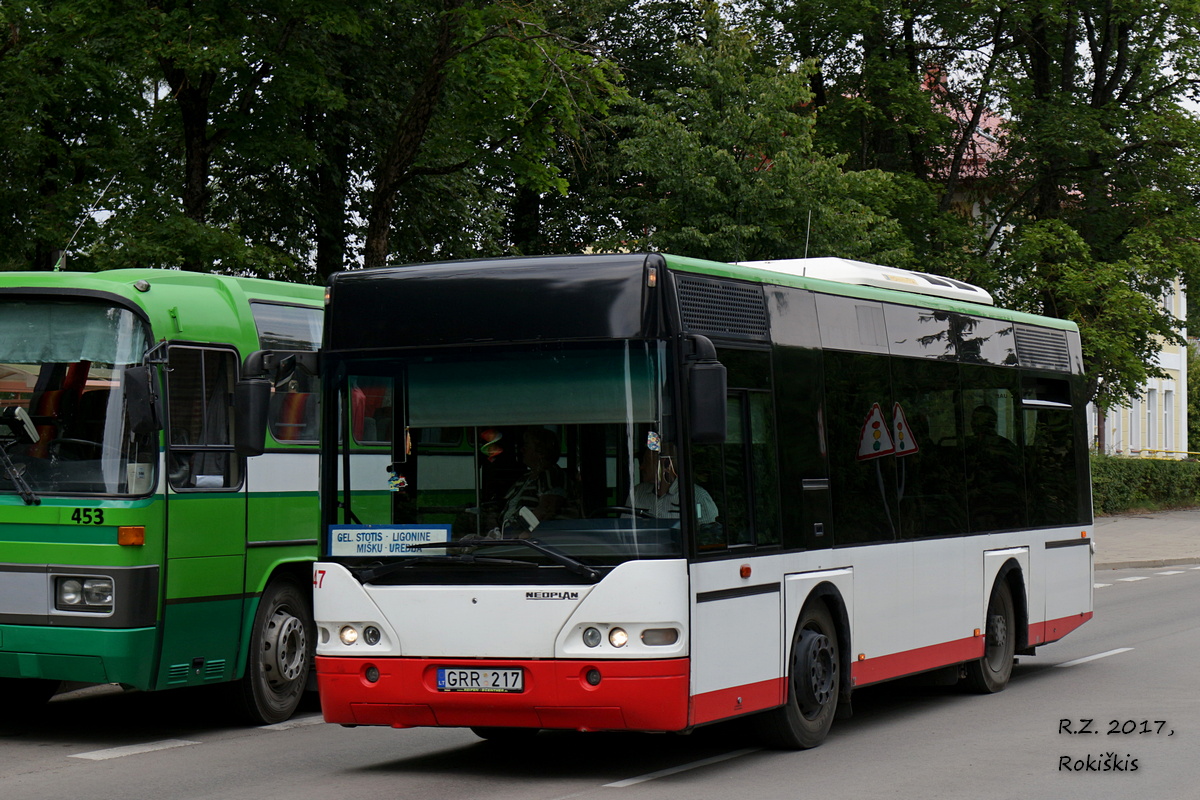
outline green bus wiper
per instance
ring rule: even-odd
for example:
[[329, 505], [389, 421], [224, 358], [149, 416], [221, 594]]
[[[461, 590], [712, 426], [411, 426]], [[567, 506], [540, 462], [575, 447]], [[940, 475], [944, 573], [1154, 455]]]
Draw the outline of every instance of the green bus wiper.
[[[455, 543], [451, 546], [485, 547], [518, 545], [531, 548], [544, 555], [556, 564], [565, 568], [571, 573], [585, 578], [593, 583], [598, 582], [602, 576], [598, 570], [559, 551], [548, 546], [536, 539], [502, 538], [500, 539], [476, 539]], [[446, 547], [447, 543], [421, 543], [412, 545], [412, 549], [431, 547]]]

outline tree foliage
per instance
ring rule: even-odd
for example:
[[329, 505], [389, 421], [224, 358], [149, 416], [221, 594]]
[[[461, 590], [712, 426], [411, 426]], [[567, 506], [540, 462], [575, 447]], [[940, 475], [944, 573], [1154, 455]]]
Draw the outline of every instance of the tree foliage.
[[1200, 255], [1200, 124], [1194, 111], [1200, 77], [1200, 0], [1049, 0], [958, 4], [937, 0], [738, 0], [588, 0], [568, 6], [541, 0], [28, 0], [0, 6], [0, 234], [6, 243], [0, 269], [51, 269], [70, 244], [69, 268], [163, 265], [316, 281], [343, 268], [477, 255], [652, 248], [728, 260], [825, 255], [868, 259], [982, 283], [1007, 305], [1073, 319], [1080, 324], [1091, 391], [1102, 408], [1121, 403], [1156, 369], [1153, 353], [1180, 328], [1159, 300], [1178, 281], [1195, 286]]

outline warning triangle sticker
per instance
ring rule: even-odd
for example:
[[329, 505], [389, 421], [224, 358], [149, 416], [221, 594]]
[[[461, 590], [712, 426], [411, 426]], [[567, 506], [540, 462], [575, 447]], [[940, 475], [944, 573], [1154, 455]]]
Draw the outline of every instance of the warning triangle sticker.
[[895, 456], [900, 457], [910, 455], [919, 452], [919, 445], [916, 440], [909, 425], [900, 403], [895, 403], [893, 409], [893, 435]]
[[858, 460], [868, 460], [888, 455], [895, 451], [890, 426], [884, 416], [878, 403], [874, 403], [862, 426], [857, 456]]

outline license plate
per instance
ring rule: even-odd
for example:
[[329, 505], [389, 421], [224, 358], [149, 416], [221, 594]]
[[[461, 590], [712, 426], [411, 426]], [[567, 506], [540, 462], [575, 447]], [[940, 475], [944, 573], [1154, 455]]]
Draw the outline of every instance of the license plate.
[[523, 691], [523, 671], [519, 668], [492, 668], [488, 669], [447, 667], [437, 669], [437, 683], [438, 691], [453, 692], [481, 692], [500, 693], [519, 692]]

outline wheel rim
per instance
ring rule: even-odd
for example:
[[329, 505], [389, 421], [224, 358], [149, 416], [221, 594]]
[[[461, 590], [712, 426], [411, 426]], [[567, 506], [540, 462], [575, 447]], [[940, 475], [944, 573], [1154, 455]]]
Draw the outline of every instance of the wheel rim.
[[986, 660], [990, 668], [998, 672], [1003, 666], [1007, 647], [1008, 633], [1008, 623], [1004, 614], [990, 614], [988, 618], [985, 652]]
[[277, 688], [291, 683], [303, 674], [307, 643], [302, 621], [283, 608], [277, 609], [268, 624], [263, 639], [263, 667], [270, 685]]
[[796, 681], [801, 710], [806, 716], [810, 717], [818, 713], [832, 700], [836, 689], [837, 669], [836, 657], [833, 644], [829, 637], [818, 631], [812, 630], [803, 630], [797, 650], [797, 660]]

